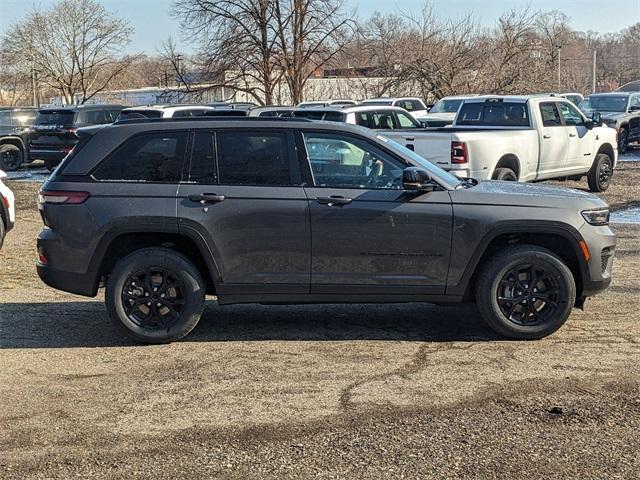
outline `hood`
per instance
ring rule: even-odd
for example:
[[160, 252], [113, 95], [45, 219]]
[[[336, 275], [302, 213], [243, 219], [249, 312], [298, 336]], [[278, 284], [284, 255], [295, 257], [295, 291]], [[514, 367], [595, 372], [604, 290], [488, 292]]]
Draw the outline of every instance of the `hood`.
[[454, 120], [456, 116], [456, 112], [445, 112], [441, 113], [429, 113], [425, 115], [420, 116], [420, 120], [439, 120], [452, 121]]
[[548, 185], [506, 181], [480, 181], [476, 186], [466, 189], [455, 190], [455, 194], [461, 191], [462, 195], [452, 195], [454, 202], [501, 206], [554, 208], [555, 209], [573, 209], [604, 208], [608, 207], [607, 203], [595, 195], [585, 191]]

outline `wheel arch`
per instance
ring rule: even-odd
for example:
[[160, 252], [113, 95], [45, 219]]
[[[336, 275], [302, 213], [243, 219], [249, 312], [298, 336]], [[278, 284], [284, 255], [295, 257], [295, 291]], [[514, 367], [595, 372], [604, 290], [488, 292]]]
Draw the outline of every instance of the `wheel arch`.
[[494, 167], [492, 174], [492, 179], [495, 172], [498, 168], [508, 168], [514, 171], [519, 180], [521, 173], [521, 168], [520, 161], [517, 155], [512, 153], [503, 154]]
[[12, 136], [5, 136], [0, 138], [0, 146], [8, 144], [18, 147], [21, 151], [24, 157], [26, 153], [26, 146], [24, 142], [20, 137]]
[[[613, 162], [615, 162], [615, 151], [612, 145], [607, 142], [599, 146], [596, 156], [597, 158], [597, 155], [603, 153], [608, 155], [612, 161]], [[595, 157], [593, 163], [595, 163], [596, 159]]]

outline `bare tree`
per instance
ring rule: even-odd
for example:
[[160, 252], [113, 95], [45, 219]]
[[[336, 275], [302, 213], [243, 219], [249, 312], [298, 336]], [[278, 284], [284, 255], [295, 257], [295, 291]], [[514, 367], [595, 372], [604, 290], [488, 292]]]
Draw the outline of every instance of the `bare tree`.
[[79, 102], [84, 103], [106, 88], [110, 81], [126, 69], [136, 57], [132, 56], [119, 57], [129, 41], [133, 31], [127, 22], [114, 16], [95, 0], [62, 0], [48, 11], [32, 10], [25, 20], [13, 26], [3, 37], [3, 48], [25, 58], [33, 56], [32, 60], [40, 74], [41, 80], [60, 92], [66, 103], [74, 103], [75, 94], [79, 94]]

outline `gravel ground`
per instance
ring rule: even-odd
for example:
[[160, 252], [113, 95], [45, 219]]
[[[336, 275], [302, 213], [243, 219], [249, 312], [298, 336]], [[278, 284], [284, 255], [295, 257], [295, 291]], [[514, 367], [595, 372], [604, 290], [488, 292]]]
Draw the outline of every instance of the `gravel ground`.
[[[226, 478], [230, 479], [345, 478], [521, 478], [640, 478], [640, 454], [640, 225], [614, 225], [620, 237], [612, 287], [605, 293], [588, 301], [585, 311], [575, 310], [565, 327], [549, 338], [533, 342], [502, 341], [494, 336], [472, 306], [438, 307], [426, 304], [398, 305], [270, 306], [248, 305], [221, 307], [210, 301], [200, 326], [184, 341], [164, 346], [137, 346], [119, 335], [107, 320], [102, 298], [86, 299], [48, 289], [38, 280], [34, 267], [34, 239], [42, 225], [35, 204], [37, 184], [10, 182], [18, 200], [18, 222], [0, 253], [0, 478]], [[617, 210], [640, 205], [640, 162], [625, 162], [617, 169], [613, 186], [602, 196]], [[585, 188], [585, 182], [562, 185]]]

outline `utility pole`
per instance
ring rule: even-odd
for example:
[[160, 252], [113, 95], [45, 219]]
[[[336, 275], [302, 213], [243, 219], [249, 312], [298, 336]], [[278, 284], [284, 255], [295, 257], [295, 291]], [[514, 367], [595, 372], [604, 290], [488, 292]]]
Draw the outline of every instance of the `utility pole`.
[[593, 55], [592, 78], [592, 93], [596, 93], [596, 77], [597, 57], [597, 52], [594, 48]]
[[562, 45], [556, 45], [558, 53], [557, 57], [558, 63], [558, 93], [561, 93], [561, 53]]

